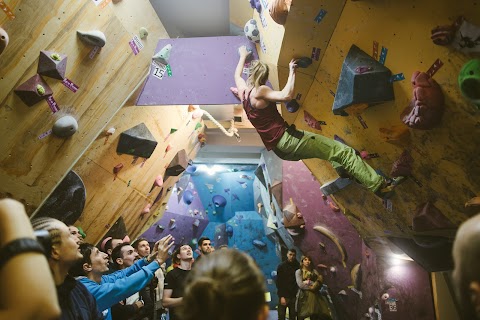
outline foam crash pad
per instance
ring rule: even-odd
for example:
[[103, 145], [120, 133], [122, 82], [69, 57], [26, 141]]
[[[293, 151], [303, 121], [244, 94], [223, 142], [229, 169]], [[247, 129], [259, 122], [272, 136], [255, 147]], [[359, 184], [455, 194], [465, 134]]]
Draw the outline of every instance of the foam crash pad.
[[78, 220], [84, 209], [86, 198], [86, 189], [82, 180], [78, 174], [73, 171], [69, 171], [65, 177], [55, 189], [39, 209], [35, 217], [51, 217], [61, 221], [68, 225], [75, 223]]
[[121, 133], [120, 136], [116, 151], [120, 154], [128, 154], [144, 158], [149, 158], [152, 154], [156, 147], [158, 143], [153, 136], [144, 123], [140, 123], [140, 124]]
[[[229, 88], [235, 86], [233, 75], [239, 59], [238, 48], [243, 45], [252, 51], [253, 59], [258, 59], [256, 48], [246, 37], [230, 36], [222, 37], [181, 38], [173, 39], [159, 39], [155, 52], [160, 51], [167, 43], [172, 45], [171, 55], [168, 62], [171, 70], [171, 76], [164, 75], [161, 79], [155, 76], [155, 68], [152, 69], [144, 87], [137, 100], [137, 105], [185, 105], [196, 104], [200, 105], [233, 104], [238, 104], [239, 100], [232, 94]], [[242, 75], [245, 79], [247, 75]]]
[[345, 109], [353, 105], [362, 104], [376, 104], [394, 100], [394, 94], [393, 85], [390, 81], [391, 71], [386, 67], [356, 46], [352, 45], [344, 61], [338, 84], [333, 107], [333, 114], [338, 115], [347, 116], [348, 114]]
[[189, 160], [187, 156], [186, 151], [183, 149], [177, 153], [168, 166], [166, 170], [166, 175], [171, 176], [177, 176], [184, 172], [188, 165]]

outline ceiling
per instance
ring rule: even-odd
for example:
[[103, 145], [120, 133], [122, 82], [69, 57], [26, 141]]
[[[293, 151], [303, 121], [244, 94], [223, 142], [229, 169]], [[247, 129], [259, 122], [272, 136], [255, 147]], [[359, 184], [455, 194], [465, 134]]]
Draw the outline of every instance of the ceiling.
[[[230, 3], [226, 0], [174, 0], [150, 0], [152, 5], [170, 37], [171, 38], [208, 37], [238, 35], [243, 35], [243, 28], [231, 23], [230, 14]], [[247, 8], [250, 6], [248, 0], [230, 0], [237, 2], [244, 1]]]

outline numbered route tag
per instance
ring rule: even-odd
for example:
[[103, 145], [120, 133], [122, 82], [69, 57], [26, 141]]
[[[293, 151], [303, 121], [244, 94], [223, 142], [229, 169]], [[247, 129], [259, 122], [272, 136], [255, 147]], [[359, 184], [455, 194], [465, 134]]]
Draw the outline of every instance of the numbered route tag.
[[158, 79], [162, 80], [167, 70], [167, 66], [164, 65], [156, 62], [152, 62], [152, 68], [153, 72], [152, 75]]

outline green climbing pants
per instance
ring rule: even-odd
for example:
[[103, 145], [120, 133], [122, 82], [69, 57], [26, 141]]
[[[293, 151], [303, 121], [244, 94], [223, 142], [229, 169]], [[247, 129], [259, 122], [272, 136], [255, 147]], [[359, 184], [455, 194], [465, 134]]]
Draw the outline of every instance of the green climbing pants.
[[373, 168], [363, 161], [361, 157], [356, 154], [354, 149], [344, 144], [324, 136], [307, 131], [298, 131], [292, 124], [285, 132], [273, 150], [275, 154], [284, 160], [292, 161], [296, 161], [304, 159], [316, 158], [329, 161], [334, 168], [341, 166], [351, 175], [372, 192], [376, 192], [381, 186], [383, 181], [383, 177], [375, 172]]

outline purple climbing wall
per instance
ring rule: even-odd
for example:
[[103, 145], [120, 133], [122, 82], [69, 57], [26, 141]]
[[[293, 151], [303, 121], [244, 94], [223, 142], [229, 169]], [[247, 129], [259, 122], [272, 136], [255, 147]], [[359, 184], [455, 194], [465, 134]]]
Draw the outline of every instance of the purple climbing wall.
[[[416, 319], [420, 320], [434, 319], [434, 311], [429, 274], [414, 262], [400, 261], [393, 264], [388, 257], [377, 257], [372, 250], [365, 245], [360, 236], [343, 213], [334, 211], [329, 204], [330, 200], [322, 201], [320, 190], [320, 184], [302, 162], [283, 161], [283, 201], [285, 206], [291, 197], [302, 213], [306, 223], [305, 233], [294, 238], [295, 244], [302, 252], [311, 255], [315, 265], [324, 263], [328, 268], [318, 268], [319, 272], [323, 275], [325, 283], [329, 286], [336, 308], [338, 319], [364, 319], [364, 315], [377, 301], [382, 312], [382, 319], [386, 320], [407, 319]], [[313, 229], [317, 225], [324, 226], [336, 235], [345, 248], [347, 254], [346, 263], [346, 268], [342, 267], [340, 251], [331, 240]], [[361, 264], [362, 279], [358, 289], [362, 292], [362, 296], [349, 288], [353, 283], [351, 271], [355, 264]], [[391, 301], [382, 301], [381, 297], [383, 293], [389, 293]], [[333, 266], [337, 269], [334, 273], [328, 269]], [[325, 244], [325, 250], [321, 249], [319, 242]], [[368, 239], [369, 242], [379, 241], [382, 239]]]
[[166, 44], [171, 44], [172, 48], [169, 61], [171, 77], [166, 72], [161, 80], [154, 75], [155, 69], [153, 65], [144, 87], [137, 101], [137, 105], [171, 105], [192, 104], [207, 105], [236, 104], [240, 101], [230, 92], [229, 88], [235, 86], [233, 74], [238, 62], [238, 47], [245, 45], [253, 51], [254, 59], [258, 59], [256, 47], [244, 37], [238, 36], [229, 36], [227, 37], [212, 37], [165, 39], [159, 40], [155, 52], [160, 51]]

